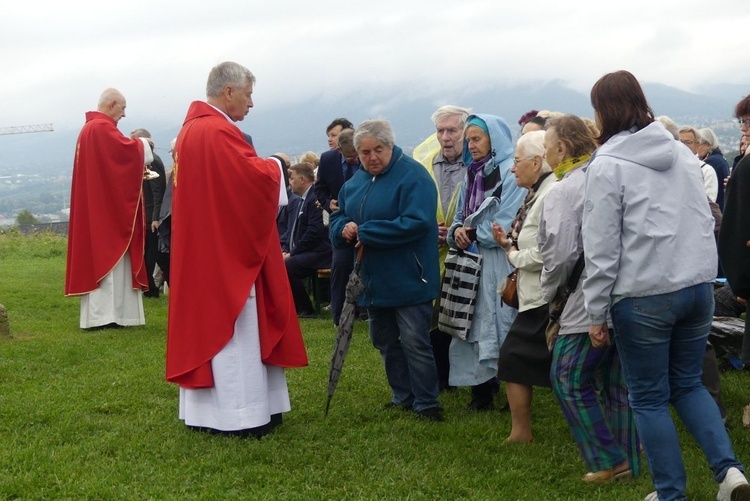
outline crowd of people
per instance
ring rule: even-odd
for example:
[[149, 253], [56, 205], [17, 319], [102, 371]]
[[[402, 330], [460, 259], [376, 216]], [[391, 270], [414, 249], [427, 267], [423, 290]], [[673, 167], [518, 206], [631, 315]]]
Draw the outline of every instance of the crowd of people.
[[[655, 117], [636, 78], [626, 70], [604, 75], [590, 90], [595, 120], [554, 112], [530, 112], [521, 117], [518, 138], [504, 118], [452, 105], [441, 106], [431, 117], [436, 131], [409, 156], [397, 144], [391, 123], [381, 118], [355, 125], [341, 117], [327, 127], [329, 149], [319, 157], [310, 151], [293, 164], [283, 153], [259, 159], [250, 138], [234, 125], [250, 111], [255, 77], [243, 66], [227, 61], [210, 70], [205, 101], [193, 102], [172, 149], [174, 167], [168, 179], [147, 131], [138, 128], [128, 138], [119, 133], [116, 122], [125, 115], [125, 99], [116, 89], [106, 89], [79, 136], [74, 167], [66, 294], [81, 295], [81, 328], [144, 324], [142, 295], [159, 293], [151, 277], [157, 261], [170, 282], [166, 378], [180, 386], [180, 417], [191, 429], [261, 437], [277, 426], [290, 407], [284, 369], [308, 364], [298, 319], [315, 313], [304, 279], [323, 267], [331, 269], [330, 302], [334, 325], [339, 323], [347, 284], [358, 249], [364, 290], [357, 302], [367, 313], [371, 343], [380, 352], [392, 397], [385, 407], [409, 411], [429, 422], [445, 420], [439, 392], [470, 386], [469, 412], [510, 411], [508, 442], [533, 442], [531, 411], [534, 386], [552, 387], [587, 469], [582, 481], [599, 484], [640, 475], [643, 453], [657, 489], [646, 500], [685, 500], [686, 478], [670, 404], [705, 454], [722, 500], [750, 499], [750, 488], [726, 431], [715, 357], [707, 342], [714, 311], [714, 281], [721, 274], [737, 298], [750, 298], [750, 202], [750, 159], [744, 148], [750, 140], [750, 95], [733, 110], [741, 129], [740, 153], [731, 169], [712, 130], [677, 125], [667, 117]], [[463, 338], [441, 332], [437, 319], [445, 300], [445, 257], [449, 251], [481, 257], [481, 267], [468, 332]], [[746, 326], [741, 362], [750, 365], [750, 334]], [[514, 286], [517, 303], [504, 299]], [[504, 382], [505, 402], [496, 402]]]

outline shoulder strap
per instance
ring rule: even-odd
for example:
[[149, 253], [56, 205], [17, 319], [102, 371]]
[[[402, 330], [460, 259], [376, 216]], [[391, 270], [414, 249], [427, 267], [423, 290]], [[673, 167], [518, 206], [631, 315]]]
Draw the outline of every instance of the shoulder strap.
[[566, 287], [566, 294], [570, 294], [575, 290], [581, 275], [585, 266], [585, 257], [583, 251], [579, 257], [575, 264], [572, 272], [568, 280]]

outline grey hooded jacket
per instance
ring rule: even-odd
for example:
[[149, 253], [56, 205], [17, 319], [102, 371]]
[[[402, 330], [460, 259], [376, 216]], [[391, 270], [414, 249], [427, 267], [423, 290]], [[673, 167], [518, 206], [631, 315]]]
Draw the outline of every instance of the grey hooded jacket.
[[586, 172], [585, 195], [582, 230], [587, 276], [583, 284], [587, 312], [592, 326], [605, 323], [609, 306], [622, 297], [644, 297], [672, 292], [701, 283], [712, 281], [716, 275], [717, 252], [713, 234], [714, 223], [703, 186], [698, 161], [687, 148], [672, 137], [658, 121], [638, 131], [624, 131], [612, 137], [597, 150]]

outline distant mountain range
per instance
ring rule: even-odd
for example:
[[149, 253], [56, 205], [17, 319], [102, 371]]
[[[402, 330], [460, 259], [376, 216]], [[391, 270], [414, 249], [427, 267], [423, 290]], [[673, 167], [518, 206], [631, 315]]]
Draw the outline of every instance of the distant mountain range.
[[[490, 87], [433, 92], [416, 88], [391, 87], [353, 91], [336, 100], [322, 96], [288, 105], [252, 110], [240, 127], [252, 136], [259, 154], [266, 156], [279, 151], [294, 155], [310, 150], [320, 153], [326, 149], [325, 127], [333, 118], [344, 116], [356, 123], [368, 118], [384, 117], [390, 120], [393, 125], [398, 144], [409, 151], [434, 131], [429, 115], [441, 104], [457, 104], [471, 108], [475, 111], [503, 116], [515, 131], [518, 118], [530, 109], [548, 109], [590, 117], [594, 116], [588, 93], [574, 90], [561, 81], [555, 80], [511, 87]], [[750, 87], [735, 85], [718, 85], [703, 87], [696, 94], [659, 84], [645, 84], [644, 89], [656, 115], [668, 115], [678, 123], [705, 126], [724, 122], [728, 144], [734, 144], [739, 137], [738, 129], [727, 128], [737, 101], [750, 92]], [[46, 133], [0, 136], [0, 176], [23, 174], [39, 174], [43, 176], [70, 175], [78, 130], [62, 130]], [[128, 116], [119, 126], [126, 133], [137, 127], [146, 127], [151, 131], [160, 154], [168, 166], [168, 144], [178, 133], [183, 116], [173, 120], [151, 117], [141, 120]]]

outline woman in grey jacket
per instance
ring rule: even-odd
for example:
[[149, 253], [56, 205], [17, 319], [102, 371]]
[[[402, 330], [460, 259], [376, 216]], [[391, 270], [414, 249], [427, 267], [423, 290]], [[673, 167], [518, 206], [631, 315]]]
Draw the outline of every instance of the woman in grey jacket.
[[602, 144], [589, 164], [586, 174], [582, 232], [587, 274], [583, 287], [590, 324], [589, 334], [594, 348], [611, 344], [606, 319], [609, 311], [637, 426], [657, 490], [645, 499], [667, 501], [685, 499], [686, 478], [677, 433], [669, 411], [670, 401], [704, 453], [719, 485], [718, 501], [750, 499], [750, 489], [721, 420], [719, 410], [701, 382], [701, 369], [714, 308], [712, 285], [716, 272], [716, 250], [713, 237], [713, 220], [706, 198], [696, 159], [687, 148], [674, 141], [662, 124], [656, 121], [638, 82], [630, 72], [621, 71], [605, 75], [592, 87], [591, 98]]
[[[552, 349], [552, 365], [549, 377], [556, 396], [589, 472], [582, 477], [585, 482], [600, 483], [638, 475], [640, 470], [639, 447], [633, 414], [628, 403], [627, 391], [615, 345], [594, 347], [588, 335], [589, 325], [580, 284], [585, 276], [582, 272], [574, 290], [570, 295], [560, 318], [560, 331]], [[541, 276], [542, 297], [546, 302], [550, 302], [565, 289], [576, 265], [583, 253], [581, 230], [584, 196], [585, 169], [597, 144], [585, 122], [575, 115], [566, 115], [548, 122], [545, 140], [545, 158], [560, 179], [545, 199], [542, 221], [539, 228], [538, 241], [544, 264]]]

